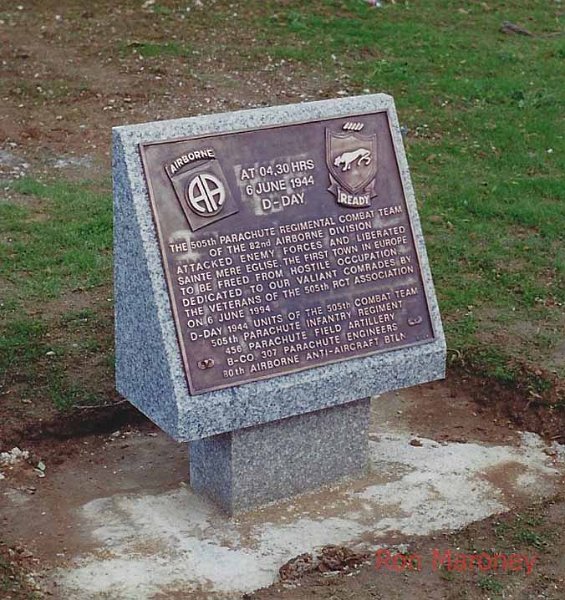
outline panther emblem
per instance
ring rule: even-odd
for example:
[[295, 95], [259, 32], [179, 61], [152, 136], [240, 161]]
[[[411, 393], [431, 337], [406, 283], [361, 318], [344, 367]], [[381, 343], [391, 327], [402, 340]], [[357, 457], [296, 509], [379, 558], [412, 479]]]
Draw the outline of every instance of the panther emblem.
[[334, 162], [334, 166], [341, 167], [342, 172], [350, 170], [354, 162], [357, 161], [357, 166], [368, 165], [371, 163], [371, 153], [368, 149], [361, 148], [356, 149], [356, 150], [344, 153], [335, 158]]
[[326, 163], [329, 173], [330, 185], [328, 189], [336, 198], [338, 204], [352, 208], [367, 207], [371, 205], [371, 199], [376, 196], [377, 154], [378, 147], [376, 132], [362, 133], [359, 126], [354, 130], [350, 127], [341, 131], [336, 131], [329, 128], [325, 129], [326, 145]]

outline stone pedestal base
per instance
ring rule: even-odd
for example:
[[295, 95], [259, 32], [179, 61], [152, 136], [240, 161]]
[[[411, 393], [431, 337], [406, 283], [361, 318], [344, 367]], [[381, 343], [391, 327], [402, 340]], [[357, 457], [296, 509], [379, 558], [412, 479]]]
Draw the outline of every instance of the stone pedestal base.
[[338, 406], [190, 442], [190, 485], [197, 492], [210, 498], [230, 515], [276, 500], [283, 499], [349, 477], [362, 475], [366, 471], [368, 463], [368, 433], [370, 414], [370, 399], [365, 399]]

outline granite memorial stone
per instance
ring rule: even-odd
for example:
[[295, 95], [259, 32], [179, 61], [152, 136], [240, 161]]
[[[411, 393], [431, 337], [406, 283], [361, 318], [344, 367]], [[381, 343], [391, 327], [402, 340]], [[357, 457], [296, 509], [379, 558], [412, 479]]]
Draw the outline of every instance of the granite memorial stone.
[[232, 513], [361, 473], [366, 467], [370, 396], [444, 377], [445, 342], [393, 99], [381, 94], [118, 127], [113, 131], [113, 162], [115, 213], [116, 388], [172, 437], [190, 443], [190, 484]]

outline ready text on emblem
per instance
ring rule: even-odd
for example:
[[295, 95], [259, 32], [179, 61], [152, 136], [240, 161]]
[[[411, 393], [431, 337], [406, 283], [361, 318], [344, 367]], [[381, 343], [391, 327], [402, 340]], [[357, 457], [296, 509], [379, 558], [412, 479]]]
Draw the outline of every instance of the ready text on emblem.
[[376, 196], [375, 183], [377, 172], [377, 134], [365, 135], [359, 132], [365, 127], [362, 123], [354, 123], [348, 122], [343, 125], [343, 131], [334, 131], [328, 128], [326, 130], [326, 163], [329, 171], [330, 185], [329, 191], [335, 196], [338, 204], [353, 208], [366, 208], [371, 206], [371, 199]]

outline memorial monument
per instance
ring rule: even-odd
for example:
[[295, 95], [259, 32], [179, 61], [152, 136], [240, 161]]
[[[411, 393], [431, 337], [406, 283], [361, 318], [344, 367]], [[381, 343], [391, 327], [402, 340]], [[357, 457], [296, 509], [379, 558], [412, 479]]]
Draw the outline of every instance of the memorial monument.
[[444, 377], [446, 347], [393, 98], [380, 94], [117, 127], [113, 132], [116, 340], [116, 389], [176, 440], [190, 442], [190, 484], [230, 514], [363, 473], [368, 461], [369, 396]]

